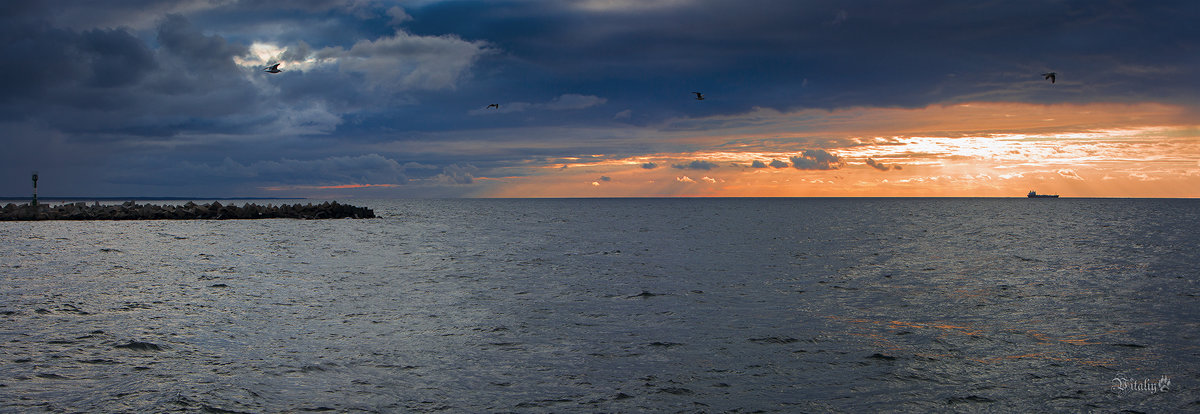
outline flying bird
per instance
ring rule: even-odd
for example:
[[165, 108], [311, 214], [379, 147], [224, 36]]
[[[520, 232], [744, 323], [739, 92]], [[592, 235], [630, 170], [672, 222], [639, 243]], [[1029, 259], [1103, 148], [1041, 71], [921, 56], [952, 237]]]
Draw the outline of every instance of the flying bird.
[[281, 64], [277, 63], [276, 63], [262, 70], [265, 72], [270, 73], [279, 73], [283, 71], [277, 67]]
[[705, 99], [702, 93], [700, 92], [691, 92], [694, 93], [696, 96], [696, 100], [703, 100]]
[[1041, 74], [1045, 77], [1044, 78], [1049, 80], [1053, 83], [1055, 83], [1056, 79], [1056, 72], [1050, 72], [1048, 73]]
[[486, 109], [494, 108], [499, 109], [499, 104], [489, 104]]

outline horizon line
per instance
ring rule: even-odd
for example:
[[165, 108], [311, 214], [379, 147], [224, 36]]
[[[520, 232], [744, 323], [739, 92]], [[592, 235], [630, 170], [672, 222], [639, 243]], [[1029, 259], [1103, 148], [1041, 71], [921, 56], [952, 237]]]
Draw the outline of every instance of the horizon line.
[[[103, 201], [126, 200], [262, 200], [285, 199], [308, 199], [308, 197], [177, 197], [179, 196], [169, 197], [137, 196], [127, 197], [101, 196], [90, 197], [88, 196], [57, 196], [49, 197], [38, 195], [39, 201], [44, 200], [94, 200]], [[33, 200], [31, 196], [16, 197], [6, 196], [0, 196], [0, 200]]]
[[[807, 199], [884, 199], [888, 198], [899, 199], [1027, 199], [1026, 195], [1002, 196], [893, 196], [848, 195], [844, 196], [585, 196], [581, 197], [565, 196], [505, 197], [350, 197], [345, 199], [378, 200], [437, 199], [473, 199], [477, 200], [490, 199], [509, 200], [532, 199]], [[98, 196], [94, 197], [84, 196], [56, 196], [52, 197], [38, 196], [39, 202], [96, 200], [94, 201], [149, 200], [168, 200], [172, 201], [201, 200], [327, 200], [322, 197], [259, 197], [245, 196], [223, 197], [190, 197], [172, 196], [166, 197], [144, 196]], [[1168, 199], [1191, 200], [1200, 199], [1200, 196], [1168, 197], [1080, 196], [1061, 196], [1056, 199]], [[31, 196], [20, 197], [0, 196], [1, 201], [33, 201]]]

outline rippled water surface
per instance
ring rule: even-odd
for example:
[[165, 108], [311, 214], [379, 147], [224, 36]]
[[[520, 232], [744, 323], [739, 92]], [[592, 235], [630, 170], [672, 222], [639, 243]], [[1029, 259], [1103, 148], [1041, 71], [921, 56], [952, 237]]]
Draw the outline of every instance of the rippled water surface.
[[109, 412], [231, 411], [236, 412], [480, 412], [1115, 411], [1172, 412], [1200, 410], [1200, 235], [1200, 200], [997, 199], [596, 199], [592, 200], [415, 200], [351, 202], [376, 209], [381, 218], [365, 220], [140, 221], [136, 222], [0, 222], [0, 411]]

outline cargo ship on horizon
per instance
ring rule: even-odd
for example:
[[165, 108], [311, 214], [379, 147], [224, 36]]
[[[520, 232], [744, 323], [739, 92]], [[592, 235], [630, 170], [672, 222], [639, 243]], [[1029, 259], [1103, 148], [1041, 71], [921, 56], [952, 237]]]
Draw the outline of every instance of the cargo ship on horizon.
[[1058, 198], [1059, 196], [1060, 195], [1054, 194], [1037, 194], [1036, 191], [1031, 190], [1027, 195], [1028, 198]]

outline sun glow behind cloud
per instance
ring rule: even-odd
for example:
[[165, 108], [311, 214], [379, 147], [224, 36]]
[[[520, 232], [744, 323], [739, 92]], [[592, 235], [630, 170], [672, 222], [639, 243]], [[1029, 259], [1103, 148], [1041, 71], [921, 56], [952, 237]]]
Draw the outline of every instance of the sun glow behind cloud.
[[[842, 111], [803, 111], [792, 114], [761, 110], [743, 117], [726, 116], [701, 119], [680, 119], [658, 132], [662, 141], [683, 142], [710, 148], [622, 157], [597, 156], [561, 160], [517, 174], [485, 196], [511, 197], [578, 196], [1020, 196], [1030, 189], [1073, 196], [1130, 197], [1200, 197], [1200, 139], [1195, 126], [1185, 123], [1181, 108], [1156, 104], [1041, 105], [978, 103], [917, 109], [879, 109], [859, 108]], [[797, 169], [793, 158], [806, 149], [825, 149], [844, 163], [839, 168], [824, 170]], [[706, 125], [706, 128], [678, 128], [682, 125]], [[610, 177], [610, 181], [594, 181], [597, 175]], [[657, 168], [643, 167], [652, 162]]]
[[[396, 147], [413, 148], [431, 154], [474, 154], [503, 161], [476, 171], [473, 180], [457, 186], [467, 196], [494, 197], [847, 196], [1020, 196], [1030, 189], [1079, 197], [1196, 197], [1200, 182], [1200, 139], [1196, 127], [1181, 121], [1181, 108], [1155, 104], [1127, 105], [1028, 105], [1005, 103], [979, 103], [914, 109], [855, 108], [837, 111], [809, 110], [785, 113], [760, 109], [741, 116], [674, 119], [660, 126], [603, 131], [589, 128], [517, 128], [490, 130], [471, 135], [505, 137], [491, 140], [390, 141], [374, 147], [381, 151]], [[503, 160], [509, 154], [518, 154], [531, 148], [561, 153], [584, 141], [603, 142], [609, 150], [590, 149], [568, 156]], [[366, 189], [380, 185], [343, 185], [271, 187], [272, 192], [302, 191], [316, 197], [324, 191]], [[676, 150], [639, 153], [625, 150], [645, 143], [646, 139]], [[397, 191], [414, 191], [416, 184], [388, 185]], [[810, 155], [828, 158], [828, 164], [815, 163]], [[375, 195], [389, 188], [374, 188]]]

